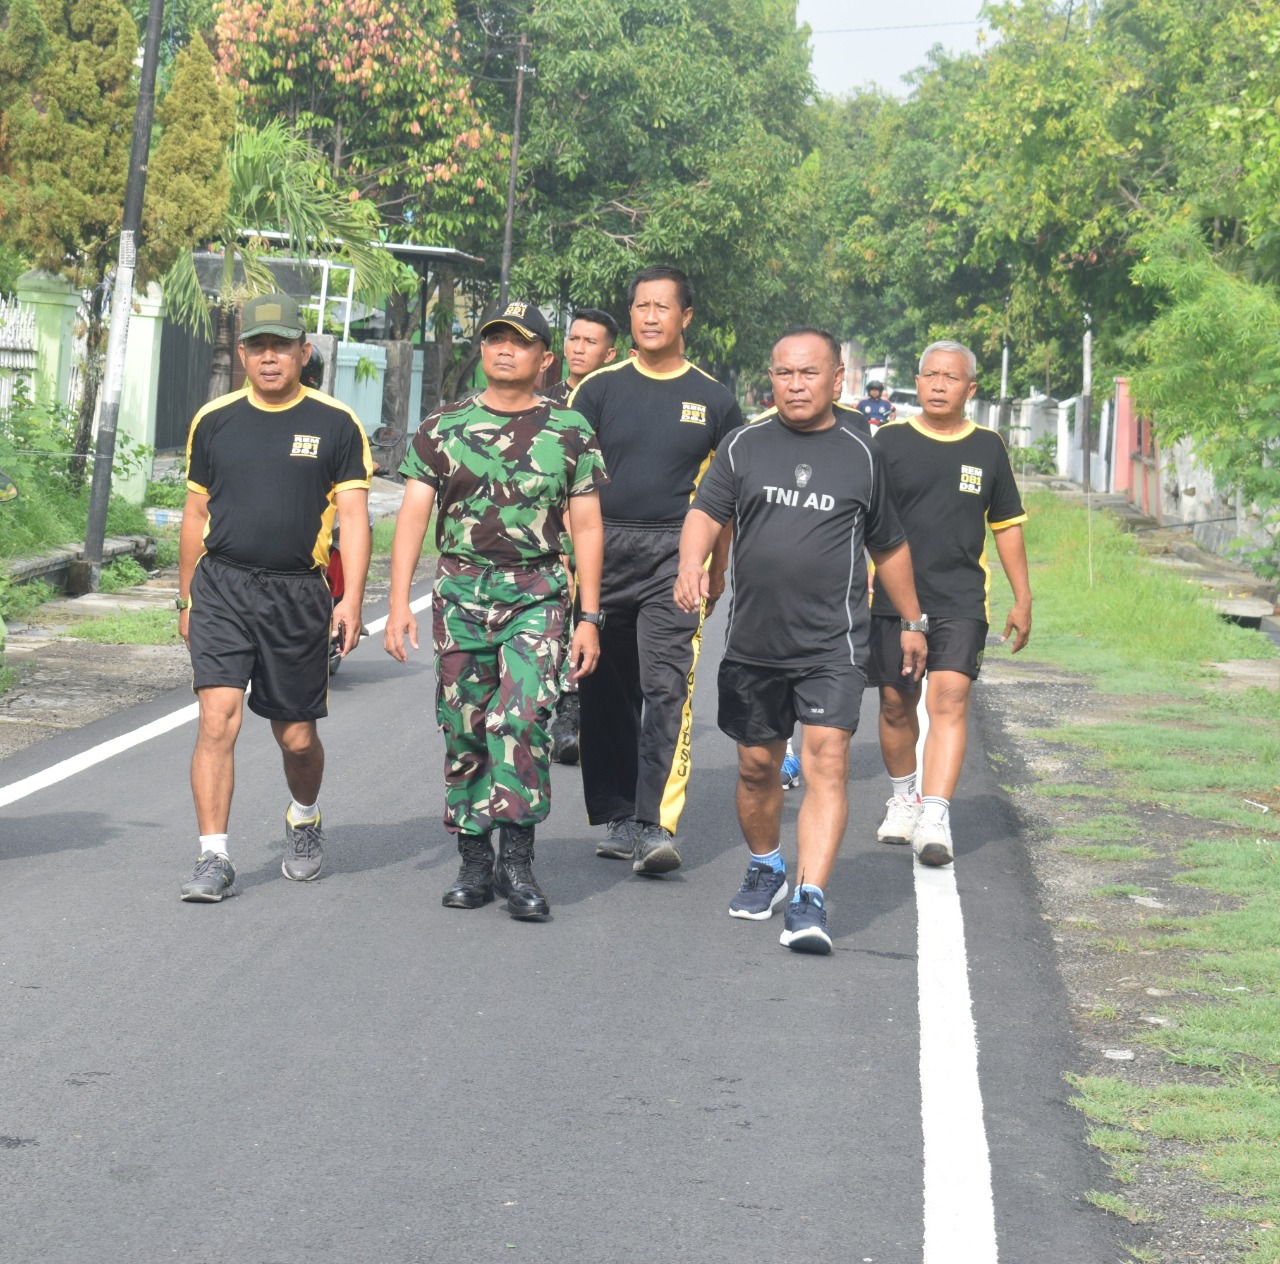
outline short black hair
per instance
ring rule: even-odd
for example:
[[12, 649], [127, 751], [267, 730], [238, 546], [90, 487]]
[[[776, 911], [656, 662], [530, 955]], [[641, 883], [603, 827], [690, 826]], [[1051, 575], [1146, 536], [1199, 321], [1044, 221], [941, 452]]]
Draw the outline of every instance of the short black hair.
[[815, 336], [825, 341], [831, 351], [835, 365], [840, 366], [843, 362], [843, 348], [841, 343], [830, 331], [811, 326], [796, 326], [787, 329], [775, 339], [773, 346], [774, 350], [783, 340], [799, 336]]
[[570, 328], [576, 320], [582, 320], [602, 326], [608, 331], [611, 341], [616, 341], [620, 331], [619, 323], [607, 312], [600, 309], [582, 308], [574, 311], [570, 321]]
[[676, 282], [678, 289], [678, 299], [682, 310], [688, 310], [693, 307], [694, 295], [693, 287], [686, 274], [678, 268], [671, 265], [657, 264], [639, 269], [632, 278], [627, 288], [626, 301], [628, 309], [633, 306], [637, 289], [641, 283], [665, 280]]

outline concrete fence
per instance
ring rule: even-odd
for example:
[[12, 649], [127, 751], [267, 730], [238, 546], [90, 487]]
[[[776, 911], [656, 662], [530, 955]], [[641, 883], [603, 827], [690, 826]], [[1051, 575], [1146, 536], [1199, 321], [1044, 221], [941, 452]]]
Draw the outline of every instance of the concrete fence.
[[12, 403], [17, 388], [22, 385], [28, 394], [32, 393], [36, 366], [36, 326], [34, 309], [25, 307], [16, 300], [0, 297], [0, 411], [7, 409]]

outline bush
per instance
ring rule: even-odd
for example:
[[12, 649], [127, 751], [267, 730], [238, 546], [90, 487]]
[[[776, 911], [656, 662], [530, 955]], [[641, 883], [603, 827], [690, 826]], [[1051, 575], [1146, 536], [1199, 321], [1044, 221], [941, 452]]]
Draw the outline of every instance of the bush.
[[55, 595], [55, 590], [43, 580], [24, 584], [17, 583], [7, 575], [0, 573], [0, 615], [5, 621], [26, 619], [39, 607]]
[[161, 536], [157, 538], [155, 560], [156, 567], [160, 569], [166, 569], [178, 565], [179, 555], [179, 543], [177, 539], [169, 536]]
[[[20, 388], [10, 408], [0, 416], [0, 466], [13, 478], [19, 489], [19, 498], [0, 507], [0, 557], [26, 556], [84, 539], [88, 513], [89, 487], [73, 491], [68, 476], [76, 416], [65, 408], [36, 406]], [[147, 534], [148, 526], [142, 509], [113, 496], [108, 507], [107, 532], [116, 535]]]
[[145, 506], [161, 508], [183, 508], [186, 502], [187, 494], [185, 478], [180, 476], [165, 475], [162, 479], [148, 481], [145, 497]]
[[114, 593], [146, 582], [149, 576], [147, 571], [131, 555], [115, 559], [103, 567], [100, 576], [99, 591], [103, 593]]
[[1057, 473], [1057, 436], [1044, 436], [1030, 447], [1009, 449], [1009, 458], [1015, 470], [1051, 475]]

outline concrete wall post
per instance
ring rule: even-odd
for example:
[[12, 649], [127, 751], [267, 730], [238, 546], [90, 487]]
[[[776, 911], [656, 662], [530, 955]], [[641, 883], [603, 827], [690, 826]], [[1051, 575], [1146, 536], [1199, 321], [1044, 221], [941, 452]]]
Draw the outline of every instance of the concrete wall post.
[[75, 319], [82, 299], [69, 280], [59, 275], [39, 270], [27, 272], [17, 280], [17, 295], [19, 302], [35, 310], [36, 328], [36, 366], [34, 382], [34, 399], [37, 404], [66, 406], [75, 350]]

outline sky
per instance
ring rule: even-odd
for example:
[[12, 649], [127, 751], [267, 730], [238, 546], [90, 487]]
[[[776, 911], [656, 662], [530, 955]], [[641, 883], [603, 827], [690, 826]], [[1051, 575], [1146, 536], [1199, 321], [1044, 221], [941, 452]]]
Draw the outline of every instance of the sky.
[[954, 54], [977, 48], [979, 0], [897, 0], [893, 4], [869, 3], [865, 0], [798, 0], [798, 21], [812, 27], [812, 68], [819, 90], [836, 96], [873, 83], [892, 95], [903, 97], [909, 90], [900, 77], [925, 63], [928, 50], [938, 42]]

